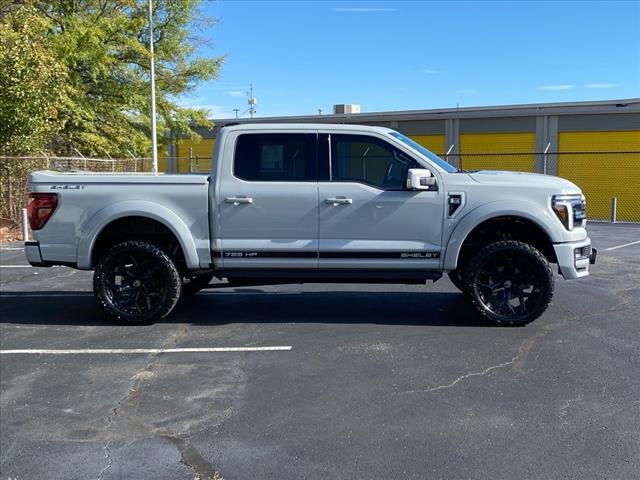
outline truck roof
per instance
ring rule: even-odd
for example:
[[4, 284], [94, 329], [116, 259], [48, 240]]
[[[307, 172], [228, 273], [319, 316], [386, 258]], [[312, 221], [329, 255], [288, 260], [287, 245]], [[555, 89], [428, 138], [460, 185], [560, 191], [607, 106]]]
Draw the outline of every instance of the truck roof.
[[241, 131], [262, 130], [316, 130], [347, 131], [368, 131], [382, 133], [387, 133], [394, 130], [384, 127], [354, 124], [338, 124], [316, 123], [260, 123], [258, 124], [238, 124], [222, 127], [221, 132]]

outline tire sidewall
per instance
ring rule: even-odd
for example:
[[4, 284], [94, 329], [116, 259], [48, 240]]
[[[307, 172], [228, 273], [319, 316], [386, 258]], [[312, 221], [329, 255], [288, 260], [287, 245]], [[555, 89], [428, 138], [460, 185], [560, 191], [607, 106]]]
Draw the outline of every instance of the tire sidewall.
[[[134, 325], [142, 325], [152, 323], [162, 319], [172, 311], [181, 295], [182, 287], [182, 278], [174, 261], [163, 249], [154, 243], [142, 240], [132, 240], [120, 243], [109, 249], [98, 261], [95, 269], [93, 283], [94, 293], [101, 307], [113, 321], [123, 324]], [[136, 252], [143, 253], [154, 259], [155, 264], [160, 268], [165, 286], [165, 293], [160, 304], [154, 309], [139, 315], [130, 314], [115, 307], [109, 298], [106, 288], [106, 278], [110, 273], [109, 269], [114, 266], [112, 262], [119, 256], [127, 252]]]
[[[538, 318], [547, 308], [553, 295], [554, 287], [554, 275], [549, 263], [542, 253], [527, 243], [513, 240], [506, 240], [489, 244], [482, 248], [469, 262], [465, 270], [464, 279], [467, 291], [477, 312], [483, 317], [496, 325], [505, 326], [523, 326]], [[514, 318], [506, 318], [497, 314], [487, 307], [480, 295], [478, 287], [478, 278], [480, 274], [480, 270], [487, 260], [499, 253], [510, 252], [526, 255], [535, 269], [535, 273], [541, 284], [541, 299], [537, 305], [529, 311]]]

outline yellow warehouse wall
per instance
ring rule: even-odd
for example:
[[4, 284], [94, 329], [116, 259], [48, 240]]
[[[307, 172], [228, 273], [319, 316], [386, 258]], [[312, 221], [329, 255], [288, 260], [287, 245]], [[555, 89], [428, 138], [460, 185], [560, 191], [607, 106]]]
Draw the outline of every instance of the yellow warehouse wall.
[[176, 145], [176, 151], [178, 172], [186, 173], [190, 171], [189, 167], [190, 147], [193, 159], [191, 160], [192, 170], [194, 173], [196, 170], [196, 162], [195, 157], [198, 156], [198, 168], [199, 172], [206, 172], [210, 170], [212, 156], [215, 145], [215, 139], [203, 139], [197, 143], [191, 140], [179, 140]]
[[[618, 221], [640, 221], [640, 152], [640, 131], [626, 131], [559, 132], [558, 152], [590, 152], [579, 154], [558, 154], [557, 175], [577, 184], [584, 192], [588, 202], [588, 216], [592, 219], [609, 219], [611, 198], [616, 196], [618, 200]], [[510, 132], [506, 133], [464, 133], [460, 135], [460, 151], [462, 155], [462, 167], [469, 170], [484, 169], [494, 169], [533, 172], [535, 163], [535, 132]], [[198, 156], [199, 172], [205, 172], [210, 169], [212, 153], [215, 146], [215, 139], [204, 139], [198, 143], [188, 140], [183, 140], [177, 143], [178, 171], [184, 173], [189, 172], [189, 147], [194, 156]], [[410, 135], [411, 138], [435, 153], [441, 154], [446, 151], [445, 135]], [[159, 152], [159, 170], [166, 171], [168, 164], [165, 152]], [[496, 156], [473, 155], [473, 154], [502, 153]], [[596, 152], [622, 152], [634, 153], [598, 153]], [[195, 172], [195, 159], [191, 165]], [[522, 153], [524, 155], [508, 155]]]
[[559, 132], [559, 152], [619, 152], [624, 151], [637, 153], [607, 153], [559, 154], [557, 175], [573, 182], [581, 188], [587, 199], [587, 208], [588, 218], [606, 220], [610, 218], [611, 197], [617, 197], [617, 219], [621, 221], [640, 221], [640, 152], [640, 131], [602, 131], [598, 132]]
[[[512, 132], [508, 133], [464, 133], [460, 135], [460, 150], [463, 168], [469, 170], [488, 169], [533, 172], [535, 167], [535, 145], [536, 138], [534, 132]], [[489, 154], [491, 153], [510, 154], [527, 153], [530, 155], [479, 155], [475, 156], [471, 154]]]
[[[195, 156], [198, 156], [199, 171], [201, 172], [210, 170], [212, 154], [215, 147], [215, 139], [203, 139], [198, 143], [187, 139], [178, 141], [176, 146], [178, 161], [178, 172], [189, 172], [189, 149], [192, 148], [192, 154], [194, 158], [191, 163], [194, 172], [195, 170]], [[442, 154], [445, 150], [445, 135], [412, 135], [411, 138], [435, 153]], [[166, 161], [164, 170], [166, 170]]]
[[442, 156], [446, 152], [445, 143], [445, 136], [438, 134], [431, 134], [427, 135], [407, 135], [412, 139], [432, 152]]
[[168, 169], [168, 161], [167, 157], [162, 155], [158, 155], [158, 172], [166, 172]]
[[158, 172], [167, 172], [168, 168], [168, 160], [169, 156], [168, 153], [169, 147], [168, 145], [165, 147], [158, 147]]
[[640, 131], [637, 130], [633, 131], [600, 131], [578, 132], [559, 132], [559, 151], [564, 152], [601, 152], [640, 151]]

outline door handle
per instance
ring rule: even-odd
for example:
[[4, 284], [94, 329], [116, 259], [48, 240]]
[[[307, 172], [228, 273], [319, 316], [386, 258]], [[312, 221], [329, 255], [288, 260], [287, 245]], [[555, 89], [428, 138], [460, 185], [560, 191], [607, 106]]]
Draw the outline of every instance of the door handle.
[[254, 200], [250, 197], [229, 197], [224, 199], [226, 203], [230, 203], [236, 206], [240, 205], [241, 204], [252, 204]]
[[353, 202], [354, 201], [350, 198], [340, 197], [332, 197], [334, 198], [329, 198], [325, 199], [325, 203], [330, 204], [334, 205], [332, 206], [345, 205], [352, 204]]

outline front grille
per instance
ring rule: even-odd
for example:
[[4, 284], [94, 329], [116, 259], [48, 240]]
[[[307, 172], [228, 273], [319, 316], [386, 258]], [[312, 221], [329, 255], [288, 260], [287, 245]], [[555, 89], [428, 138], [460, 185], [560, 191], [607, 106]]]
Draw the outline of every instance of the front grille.
[[576, 248], [574, 252], [576, 258], [589, 258], [592, 252], [592, 248], [591, 244], [585, 246], [580, 248]]
[[583, 226], [586, 219], [586, 203], [583, 199], [577, 200], [572, 202], [572, 206], [574, 218], [574, 226]]

